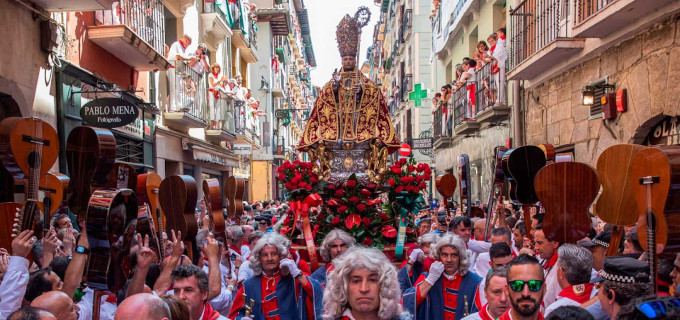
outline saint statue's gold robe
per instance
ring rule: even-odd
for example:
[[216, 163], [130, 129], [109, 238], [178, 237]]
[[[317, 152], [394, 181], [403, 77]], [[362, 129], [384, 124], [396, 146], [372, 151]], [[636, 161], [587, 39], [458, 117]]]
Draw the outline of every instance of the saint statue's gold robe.
[[331, 142], [351, 142], [358, 143], [377, 138], [393, 153], [399, 146], [399, 139], [392, 125], [385, 99], [380, 89], [368, 78], [361, 74], [357, 81], [361, 83], [360, 101], [356, 102], [356, 95], [350, 92], [351, 86], [349, 80], [353, 83], [357, 80], [355, 72], [343, 72], [340, 81], [336, 83], [333, 79], [323, 86], [315, 103], [312, 113], [307, 122], [305, 130], [298, 147], [299, 151], [306, 151], [315, 144], [322, 141]]

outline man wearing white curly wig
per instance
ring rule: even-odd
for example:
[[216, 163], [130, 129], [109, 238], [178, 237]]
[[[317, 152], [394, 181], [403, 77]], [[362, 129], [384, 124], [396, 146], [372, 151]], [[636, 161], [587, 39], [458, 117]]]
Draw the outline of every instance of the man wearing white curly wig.
[[456, 235], [446, 234], [439, 239], [434, 246], [431, 255], [436, 261], [432, 263], [428, 272], [424, 272], [417, 280], [415, 286], [405, 292], [403, 298], [403, 305], [406, 310], [415, 315], [414, 319], [423, 320], [458, 320], [472, 313], [478, 312], [481, 306], [478, 289], [481, 278], [472, 272], [468, 271], [470, 261], [466, 251], [466, 246], [464, 241]]
[[354, 247], [357, 240], [344, 231], [339, 229], [334, 229], [328, 233], [324, 239], [320, 248], [320, 254], [322, 258], [326, 263], [326, 265], [319, 268], [311, 274], [311, 277], [323, 285], [326, 285], [327, 274], [334, 269], [333, 261], [350, 248]]
[[257, 241], [249, 257], [250, 266], [253, 271], [254, 275], [244, 282], [237, 294], [228, 319], [241, 320], [298, 319], [305, 320], [316, 320], [321, 319], [323, 308], [322, 304], [323, 288], [318, 282], [310, 277], [304, 276], [293, 260], [287, 258], [289, 251], [290, 241], [278, 233], [268, 233]]
[[335, 270], [328, 275], [328, 285], [324, 293], [324, 320], [350, 320], [387, 319], [391, 320], [402, 319], [410, 319], [407, 313], [402, 312], [402, 307], [400, 303], [401, 293], [397, 279], [397, 273], [395, 268], [383, 253], [374, 248], [354, 247], [335, 260]]

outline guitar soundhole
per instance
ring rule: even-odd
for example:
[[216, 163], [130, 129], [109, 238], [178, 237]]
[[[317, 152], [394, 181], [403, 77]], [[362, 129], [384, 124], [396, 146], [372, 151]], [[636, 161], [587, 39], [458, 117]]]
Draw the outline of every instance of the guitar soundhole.
[[38, 167], [41, 162], [41, 160], [40, 155], [39, 155], [34, 151], [33, 151], [29, 153], [28, 158], [28, 165], [32, 168], [34, 169]]

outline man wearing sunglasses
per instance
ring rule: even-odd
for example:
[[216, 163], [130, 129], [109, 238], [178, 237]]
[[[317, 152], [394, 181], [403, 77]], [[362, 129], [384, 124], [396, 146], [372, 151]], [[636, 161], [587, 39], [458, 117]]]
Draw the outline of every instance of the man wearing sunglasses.
[[537, 259], [526, 254], [521, 254], [507, 265], [507, 285], [505, 289], [510, 301], [511, 307], [498, 320], [542, 320], [543, 316], [540, 311], [541, 303], [543, 300], [545, 292], [544, 277], [543, 270]]
[[593, 257], [589, 250], [576, 245], [567, 243], [562, 245], [558, 250], [557, 273], [558, 283], [562, 289], [558, 295], [557, 300], [545, 309], [545, 316], [547, 316], [554, 310], [562, 306], [578, 306], [588, 301], [597, 294], [597, 290], [594, 290], [594, 286], [590, 282], [591, 274], [591, 270], [593, 263]]
[[415, 286], [405, 291], [403, 301], [404, 309], [414, 315], [416, 319], [427, 320], [458, 320], [472, 313], [479, 311], [481, 307], [478, 290], [481, 279], [478, 275], [468, 271], [470, 261], [466, 251], [465, 243], [460, 237], [450, 234], [445, 234], [436, 243], [431, 254], [437, 260], [432, 263], [428, 272], [424, 272], [416, 281]]

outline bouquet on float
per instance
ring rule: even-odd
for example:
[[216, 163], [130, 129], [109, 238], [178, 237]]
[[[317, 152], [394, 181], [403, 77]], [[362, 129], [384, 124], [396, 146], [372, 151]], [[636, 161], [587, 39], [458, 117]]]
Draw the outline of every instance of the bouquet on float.
[[283, 185], [288, 192], [290, 201], [302, 201], [307, 196], [314, 191], [316, 186], [320, 182], [316, 176], [312, 171], [313, 166], [313, 162], [303, 162], [298, 160], [284, 162], [277, 170], [277, 178]]

